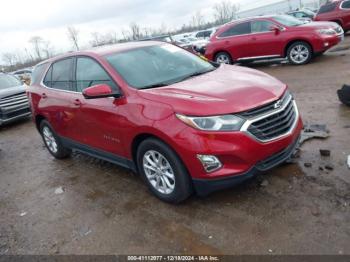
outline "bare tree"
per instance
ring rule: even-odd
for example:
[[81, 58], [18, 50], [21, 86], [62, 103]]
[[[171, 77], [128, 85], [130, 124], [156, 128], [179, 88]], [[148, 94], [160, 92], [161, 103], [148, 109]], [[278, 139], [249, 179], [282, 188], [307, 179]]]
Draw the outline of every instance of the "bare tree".
[[12, 67], [16, 64], [17, 60], [16, 54], [15, 53], [7, 52], [2, 54], [2, 59], [6, 64], [7, 66]]
[[91, 35], [92, 37], [92, 41], [91, 39], [90, 44], [94, 47], [100, 46], [113, 44], [117, 43], [117, 37], [116, 32], [110, 32], [105, 34], [101, 34], [97, 32], [93, 32]]
[[78, 49], [79, 51], [79, 40], [78, 35], [79, 37], [79, 32], [76, 28], [72, 26], [68, 26], [67, 29], [67, 34], [69, 39], [72, 43], [77, 51]]
[[133, 41], [134, 40], [138, 40], [142, 35], [141, 34], [141, 30], [140, 26], [133, 22], [133, 23], [130, 24], [130, 28], [132, 36]]
[[33, 46], [34, 53], [36, 54], [37, 58], [37, 59], [42, 60], [41, 51], [41, 47], [42, 49], [41, 45], [43, 44], [44, 40], [39, 36], [33, 36], [29, 41]]
[[213, 8], [214, 8], [214, 15], [215, 19], [218, 24], [223, 24], [231, 21], [235, 19], [236, 19], [237, 13], [239, 9], [239, 6], [235, 4], [230, 1], [226, 0], [224, 0], [219, 3], [215, 4]]
[[52, 57], [54, 52], [54, 50], [53, 46], [52, 46], [50, 41], [44, 41], [43, 44], [42, 50], [45, 55], [45, 56], [47, 59]]
[[197, 11], [192, 17], [192, 22], [191, 20], [192, 24], [191, 23], [192, 27], [200, 28], [204, 25], [205, 21], [204, 22], [204, 17], [200, 11]]

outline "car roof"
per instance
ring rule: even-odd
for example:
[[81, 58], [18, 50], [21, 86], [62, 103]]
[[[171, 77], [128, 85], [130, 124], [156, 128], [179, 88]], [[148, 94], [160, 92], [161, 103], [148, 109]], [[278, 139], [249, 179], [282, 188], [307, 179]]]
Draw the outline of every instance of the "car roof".
[[44, 61], [38, 64], [39, 65], [47, 63], [50, 63], [54, 61], [75, 56], [83, 55], [96, 56], [104, 56], [110, 54], [127, 51], [133, 49], [151, 46], [169, 44], [164, 42], [158, 41], [136, 41], [134, 42], [130, 42], [114, 44], [115, 45], [109, 45], [93, 48], [88, 50], [71, 52], [66, 54], [54, 57], [50, 59]]

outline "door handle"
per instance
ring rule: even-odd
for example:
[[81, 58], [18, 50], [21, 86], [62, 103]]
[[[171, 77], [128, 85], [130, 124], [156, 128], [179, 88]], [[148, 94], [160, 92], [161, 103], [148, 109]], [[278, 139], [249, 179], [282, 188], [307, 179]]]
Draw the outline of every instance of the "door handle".
[[47, 97], [46, 93], [42, 93], [41, 97], [44, 99], [48, 98]]
[[80, 100], [79, 99], [75, 99], [73, 103], [75, 104], [73, 105], [80, 106], [82, 104]]
[[252, 37], [252, 40], [256, 41], [258, 39], [256, 37]]

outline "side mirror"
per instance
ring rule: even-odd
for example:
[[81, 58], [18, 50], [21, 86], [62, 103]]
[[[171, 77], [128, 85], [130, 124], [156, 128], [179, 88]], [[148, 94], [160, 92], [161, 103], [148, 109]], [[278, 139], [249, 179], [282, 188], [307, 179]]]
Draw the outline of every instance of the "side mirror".
[[275, 33], [276, 35], [279, 34], [281, 30], [280, 27], [279, 27], [275, 25], [274, 25], [270, 27], [270, 31], [276, 32]]
[[111, 97], [120, 97], [120, 94], [118, 93], [113, 92], [112, 88], [109, 85], [105, 84], [98, 84], [85, 89], [84, 89], [82, 93], [85, 98], [88, 99], [93, 99]]

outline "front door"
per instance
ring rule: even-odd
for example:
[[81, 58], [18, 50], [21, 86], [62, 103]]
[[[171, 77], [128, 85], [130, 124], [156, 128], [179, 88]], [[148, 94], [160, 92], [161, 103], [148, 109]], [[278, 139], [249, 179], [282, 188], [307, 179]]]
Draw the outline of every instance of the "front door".
[[273, 22], [266, 20], [256, 20], [251, 22], [251, 27], [252, 33], [250, 36], [250, 41], [248, 42], [252, 51], [251, 57], [267, 57], [280, 56], [282, 52], [283, 48], [283, 42], [281, 34], [284, 32], [282, 31], [277, 33], [270, 28], [274, 27], [278, 27]]
[[104, 152], [110, 153], [121, 156], [124, 155], [124, 148], [122, 144], [121, 130], [123, 119], [119, 114], [119, 107], [120, 99], [112, 98], [85, 99], [82, 94], [83, 90], [94, 85], [101, 84], [108, 84], [114, 91], [119, 91], [118, 87], [109, 75], [96, 60], [88, 57], [77, 57], [76, 62], [76, 76], [75, 80], [76, 86], [76, 90], [79, 94], [79, 100], [81, 103], [78, 115], [80, 134], [83, 139], [84, 144], [94, 149], [98, 149]]

